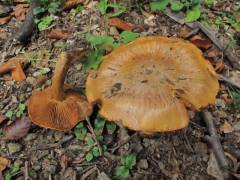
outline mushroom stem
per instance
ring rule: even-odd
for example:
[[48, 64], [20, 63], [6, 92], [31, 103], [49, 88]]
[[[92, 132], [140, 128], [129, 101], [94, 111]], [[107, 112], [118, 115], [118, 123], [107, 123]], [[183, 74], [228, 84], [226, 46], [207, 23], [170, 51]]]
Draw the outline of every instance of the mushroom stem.
[[64, 98], [64, 84], [65, 78], [67, 74], [69, 68], [71, 64], [75, 61], [79, 59], [83, 56], [85, 51], [82, 49], [74, 49], [74, 50], [68, 53], [64, 52], [60, 54], [60, 57], [56, 64], [56, 65], [52, 81], [52, 88], [54, 92], [55, 90], [54, 97], [59, 100], [63, 100]]
[[65, 79], [65, 77], [67, 73], [67, 71], [70, 65], [69, 61], [71, 60], [68, 58], [66, 53], [61, 53], [60, 57], [56, 64], [54, 73], [52, 81], [52, 86], [51, 86], [54, 91], [55, 91], [53, 95], [54, 95], [57, 100], [62, 100], [64, 97], [64, 89], [63, 91], [64, 86], [63, 86]]

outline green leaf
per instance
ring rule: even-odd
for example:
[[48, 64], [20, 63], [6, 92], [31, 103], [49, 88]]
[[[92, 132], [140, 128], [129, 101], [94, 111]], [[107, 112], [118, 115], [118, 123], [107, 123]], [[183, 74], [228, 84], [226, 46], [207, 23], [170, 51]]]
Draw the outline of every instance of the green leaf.
[[18, 172], [20, 169], [20, 164], [16, 162], [15, 161], [11, 170], [11, 172], [12, 174]]
[[46, 11], [45, 8], [41, 7], [37, 7], [33, 9], [33, 14], [36, 15], [43, 13]]
[[236, 22], [236, 23], [232, 25], [238, 33], [239, 31], [240, 33], [240, 21], [238, 22]]
[[139, 37], [139, 33], [129, 32], [131, 31], [123, 31], [120, 35], [120, 36], [122, 40], [124, 44], [125, 42], [125, 44], [130, 42], [134, 40], [138, 37]]
[[85, 70], [89, 70], [91, 69], [95, 70], [98, 69], [98, 68], [101, 63], [104, 50], [102, 49], [97, 49], [94, 51], [89, 51], [87, 54], [87, 59], [85, 63], [84, 62], [84, 66]]
[[9, 110], [10, 111], [7, 111], [5, 115], [6, 117], [11, 119], [13, 115], [13, 111]]
[[122, 6], [118, 4], [109, 4], [106, 6], [114, 9], [114, 13], [108, 14], [108, 17], [115, 17], [120, 15], [125, 12], [126, 12], [126, 7]]
[[106, 125], [108, 134], [113, 134], [115, 131], [117, 127], [115, 123], [109, 122], [107, 122]]
[[192, 9], [188, 10], [186, 15], [185, 20], [186, 23], [190, 23], [195, 21], [199, 19], [201, 15], [201, 12], [200, 7], [198, 4], [196, 7], [195, 5]]
[[98, 147], [94, 147], [92, 150], [92, 154], [96, 157], [99, 157], [100, 155]]
[[93, 160], [94, 157], [92, 153], [90, 152], [88, 152], [85, 157], [86, 161], [88, 161], [88, 162], [92, 160]]
[[178, 12], [183, 9], [184, 5], [183, 3], [179, 2], [172, 2], [171, 5], [171, 10], [175, 12]]
[[9, 172], [5, 174], [4, 179], [5, 180], [11, 180], [11, 176]]
[[124, 166], [119, 166], [118, 168], [117, 166], [116, 172], [116, 176], [120, 179], [126, 179], [130, 174], [130, 173], [129, 169]]
[[49, 3], [48, 7], [48, 11], [49, 13], [54, 14], [57, 12], [58, 12], [59, 8], [61, 4], [61, 2], [52, 2], [50, 3]]
[[86, 141], [88, 145], [89, 146], [93, 146], [95, 143], [96, 142], [92, 139], [94, 138], [88, 137], [87, 136]]
[[103, 137], [102, 135], [98, 135], [97, 138], [98, 141], [101, 142], [102, 142], [104, 138]]
[[128, 168], [128, 169], [132, 169], [134, 165], [135, 167], [136, 163], [136, 155], [132, 154], [125, 154], [127, 155], [123, 155], [121, 159], [121, 164], [122, 164]]
[[97, 4], [97, 8], [103, 16], [104, 14], [105, 16], [107, 9], [108, 6], [107, 5], [107, 0], [99, 0], [101, 1]]
[[216, 0], [205, 0], [205, 3], [208, 7], [212, 7], [214, 5], [214, 1]]
[[74, 133], [77, 139], [82, 140], [84, 140], [86, 136], [87, 132], [87, 131], [86, 127], [78, 128], [77, 127], [74, 129]]
[[18, 107], [18, 108], [20, 111], [24, 111], [26, 109], [26, 105], [24, 103], [20, 103]]
[[159, 10], [160, 11], [165, 10], [170, 1], [168, 0], [159, 0], [155, 2], [151, 2], [150, 5], [150, 7], [151, 11], [155, 11]]
[[84, 7], [83, 6], [79, 4], [78, 6], [77, 4], [76, 11], [77, 13], [81, 13], [84, 9]]
[[94, 121], [94, 131], [96, 134], [97, 135], [101, 135], [103, 131], [105, 123], [105, 120], [99, 116], [98, 115]]
[[79, 128], [85, 128], [84, 124], [85, 123], [82, 122], [78, 123], [78, 124], [75, 128], [81, 129]]
[[86, 40], [90, 43], [92, 47], [97, 48], [97, 46], [106, 46], [108, 45], [113, 46], [114, 42], [114, 39], [111, 37], [107, 36], [95, 35], [87, 34], [86, 36]]
[[46, 16], [42, 18], [41, 18], [38, 23], [38, 28], [41, 32], [42, 31], [46, 29], [50, 26], [54, 19], [53, 16]]

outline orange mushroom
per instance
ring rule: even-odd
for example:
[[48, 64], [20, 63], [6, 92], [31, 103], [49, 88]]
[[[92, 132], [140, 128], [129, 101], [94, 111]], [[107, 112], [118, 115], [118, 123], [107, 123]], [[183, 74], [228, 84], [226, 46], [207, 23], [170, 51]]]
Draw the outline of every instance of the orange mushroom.
[[12, 79], [18, 81], [22, 81], [26, 79], [26, 76], [24, 72], [23, 71], [22, 67], [21, 63], [22, 64], [21, 60], [22, 56], [19, 56], [15, 57], [2, 64], [0, 64], [0, 74], [4, 74], [10, 72], [11, 72]]
[[91, 114], [92, 108], [90, 104], [86, 100], [86, 98], [80, 95], [72, 90], [68, 88], [64, 88], [64, 82], [67, 71], [71, 63], [77, 59], [83, 56], [83, 52], [78, 50], [70, 54], [64, 53], [61, 54], [56, 66], [51, 86], [42, 91], [35, 91], [30, 98], [28, 104], [28, 112], [32, 122], [42, 127], [63, 131], [69, 130], [75, 126], [78, 122], [84, 119]]
[[211, 64], [203, 58], [201, 52], [197, 47], [190, 43], [179, 39], [162, 37], [142, 37], [126, 45], [121, 46], [108, 55], [103, 57], [103, 61], [98, 71], [89, 75], [86, 84], [86, 93], [88, 101], [93, 104], [97, 102], [101, 104], [100, 114], [110, 121], [119, 121], [125, 126], [136, 131], [151, 132], [171, 131], [183, 128], [187, 126], [189, 122], [189, 117], [187, 113], [187, 108], [198, 110], [215, 102], [215, 98], [219, 89], [219, 84], [214, 70]]

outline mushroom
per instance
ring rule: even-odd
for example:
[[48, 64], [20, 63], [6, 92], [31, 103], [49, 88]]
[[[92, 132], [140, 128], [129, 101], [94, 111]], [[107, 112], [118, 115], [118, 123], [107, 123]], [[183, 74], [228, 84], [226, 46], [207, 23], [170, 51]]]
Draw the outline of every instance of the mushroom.
[[42, 127], [63, 131], [69, 130], [75, 126], [79, 121], [83, 120], [92, 113], [92, 107], [86, 100], [86, 98], [73, 91], [74, 90], [68, 88], [64, 88], [64, 82], [67, 71], [71, 63], [83, 56], [83, 51], [76, 50], [71, 53], [62, 53], [56, 65], [56, 66], [52, 81], [52, 85], [42, 91], [37, 91], [33, 92], [29, 100], [28, 105], [28, 113], [33, 123], [34, 123]]
[[101, 105], [100, 115], [111, 121], [118, 121], [130, 129], [149, 133], [154, 132], [170, 131], [180, 129], [186, 127], [189, 122], [189, 117], [187, 112], [187, 108], [198, 111], [202, 108], [214, 103], [219, 89], [219, 85], [216, 74], [211, 64], [202, 57], [202, 53], [197, 47], [190, 43], [179, 39], [162, 37], [142, 37], [126, 45], [123, 45], [104, 57], [99, 69], [97, 72], [93, 72], [88, 76], [86, 84], [86, 93], [88, 101], [93, 104], [100, 103]]
[[22, 56], [19, 56], [15, 57], [0, 65], [0, 74], [4, 74], [10, 72], [11, 72], [11, 76], [13, 80], [20, 81], [22, 81], [26, 79], [25, 73], [23, 72], [21, 60]]

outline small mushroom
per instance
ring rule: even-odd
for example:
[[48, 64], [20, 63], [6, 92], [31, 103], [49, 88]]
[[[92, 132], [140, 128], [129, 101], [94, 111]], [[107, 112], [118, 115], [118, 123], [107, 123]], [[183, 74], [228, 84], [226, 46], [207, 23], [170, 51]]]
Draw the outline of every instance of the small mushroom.
[[80, 95], [76, 92], [69, 88], [64, 88], [64, 82], [67, 71], [71, 64], [77, 59], [83, 56], [83, 51], [76, 50], [71, 53], [62, 53], [56, 65], [55, 71], [53, 77], [51, 86], [42, 91], [35, 91], [30, 98], [28, 104], [28, 113], [33, 123], [34, 123], [42, 127], [63, 131], [69, 130], [75, 126], [79, 121], [83, 120], [92, 113], [92, 107], [86, 100], [86, 98]]
[[13, 80], [20, 81], [22, 81], [26, 79], [25, 73], [23, 72], [21, 59], [23, 56], [19, 55], [21, 56], [14, 57], [11, 59], [10, 59], [6, 62], [1, 64], [0, 67], [0, 74], [4, 74], [10, 72], [11, 72], [11, 76]]
[[101, 104], [100, 114], [110, 121], [119, 121], [125, 126], [136, 131], [151, 132], [171, 131], [183, 128], [187, 126], [189, 122], [189, 117], [187, 112], [187, 108], [198, 110], [211, 104], [214, 104], [219, 88], [219, 84], [214, 70], [211, 64], [203, 58], [201, 51], [194, 45], [190, 43], [176, 38], [156, 37], [143, 37], [116, 49], [110, 54], [103, 57], [103, 61], [98, 71], [90, 74], [87, 79], [86, 88], [86, 93], [88, 101], [93, 104], [97, 102]]

